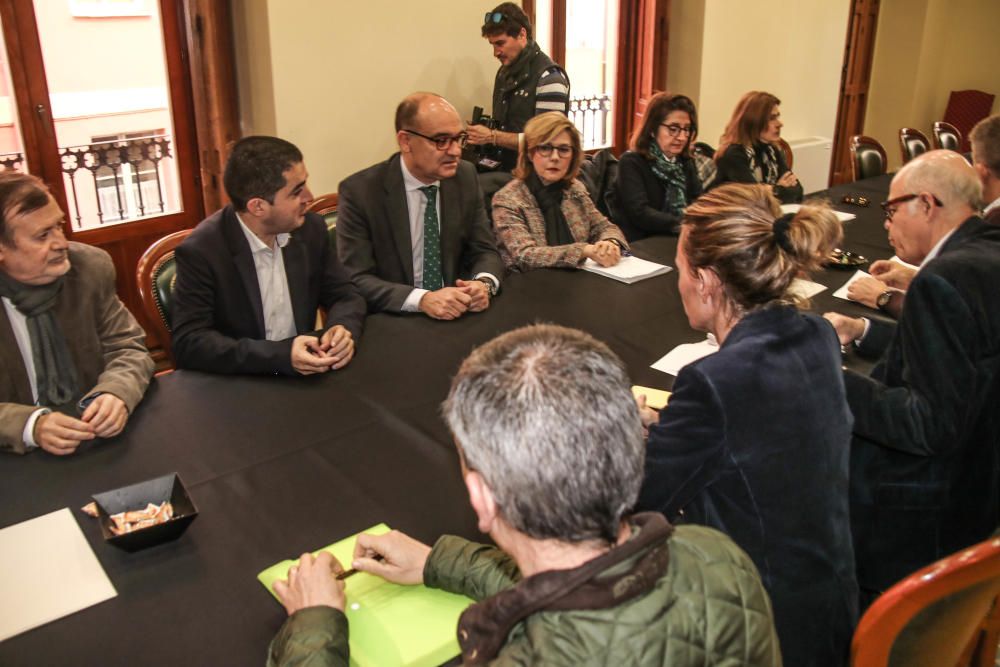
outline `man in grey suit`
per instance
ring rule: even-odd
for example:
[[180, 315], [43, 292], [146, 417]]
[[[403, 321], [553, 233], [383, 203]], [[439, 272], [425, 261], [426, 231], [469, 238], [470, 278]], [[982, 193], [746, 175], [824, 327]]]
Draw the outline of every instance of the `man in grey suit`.
[[141, 401], [155, 366], [144, 344], [144, 331], [116, 295], [114, 266], [109, 255], [98, 248], [65, 240], [63, 213], [41, 180], [26, 174], [6, 170], [0, 174], [0, 373], [0, 449], [22, 454], [37, 447], [56, 455], [72, 454], [84, 440], [113, 437], [122, 431], [132, 410]]
[[395, 123], [400, 153], [349, 177], [341, 183], [337, 230], [338, 255], [367, 301], [370, 311], [422, 312], [435, 319], [452, 320], [468, 312], [484, 311], [499, 290], [503, 267], [485, 211], [474, 167], [461, 160], [461, 150], [467, 139], [459, 114], [448, 101], [432, 93], [413, 93], [397, 107]]

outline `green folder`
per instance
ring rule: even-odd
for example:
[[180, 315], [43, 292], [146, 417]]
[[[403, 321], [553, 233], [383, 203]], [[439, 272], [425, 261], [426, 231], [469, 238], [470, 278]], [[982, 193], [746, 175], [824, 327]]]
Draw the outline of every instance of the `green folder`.
[[[346, 615], [349, 621], [351, 665], [387, 667], [394, 666], [433, 667], [441, 664], [460, 654], [456, 633], [459, 616], [473, 601], [466, 597], [419, 585], [409, 586], [394, 584], [370, 574], [359, 572], [345, 579], [347, 600]], [[298, 560], [285, 560], [260, 572], [256, 577], [273, 596], [273, 582], [287, 578], [288, 571]], [[334, 555], [346, 568], [350, 568], [357, 534], [314, 552], [327, 551]], [[383, 523], [361, 532], [377, 535], [389, 532], [390, 528]]]

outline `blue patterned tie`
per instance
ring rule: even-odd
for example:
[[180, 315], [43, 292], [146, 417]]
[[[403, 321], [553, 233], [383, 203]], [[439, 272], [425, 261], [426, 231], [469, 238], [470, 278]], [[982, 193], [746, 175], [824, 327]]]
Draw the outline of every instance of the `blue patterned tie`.
[[441, 289], [443, 285], [441, 262], [440, 235], [436, 204], [436, 194], [439, 186], [429, 185], [420, 188], [426, 198], [426, 204], [423, 223], [423, 288], [432, 291]]

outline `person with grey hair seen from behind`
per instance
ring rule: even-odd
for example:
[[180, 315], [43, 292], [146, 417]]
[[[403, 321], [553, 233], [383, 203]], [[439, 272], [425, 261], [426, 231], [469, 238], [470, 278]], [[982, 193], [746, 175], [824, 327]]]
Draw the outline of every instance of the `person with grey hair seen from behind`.
[[686, 209], [676, 253], [680, 297], [692, 328], [713, 334], [720, 345], [718, 352], [684, 367], [677, 376], [669, 403], [659, 414], [639, 403], [649, 431], [644, 483], [637, 508], [664, 512], [669, 519], [715, 527], [730, 536], [755, 561], [771, 600], [785, 664], [798, 667], [841, 666], [846, 663], [857, 614], [857, 593], [848, 509], [848, 452], [852, 424], [842, 378], [840, 348], [832, 328], [821, 317], [798, 309], [802, 302], [789, 291], [797, 274], [816, 270], [841, 237], [841, 226], [828, 206], [808, 201], [797, 213], [784, 215], [767, 185], [727, 184], [707, 193]]
[[855, 419], [851, 456], [851, 510], [858, 576], [865, 602], [912, 572], [951, 553], [987, 538], [1000, 522], [1000, 370], [1000, 229], [979, 218], [982, 186], [975, 170], [958, 153], [935, 149], [905, 164], [892, 180], [888, 200], [882, 204], [889, 240], [902, 260], [921, 267], [909, 287], [898, 323], [827, 313], [844, 346], [854, 344], [861, 355], [881, 358], [869, 376], [845, 370], [847, 397]]
[[[469, 596], [477, 601], [460, 616], [458, 635], [464, 664], [525, 665], [726, 665], [777, 666], [781, 663], [768, 600], [752, 562], [732, 541], [711, 528], [692, 526], [672, 528], [660, 513], [630, 514], [641, 484], [644, 449], [642, 428], [622, 362], [604, 345], [581, 331], [549, 325], [536, 325], [511, 331], [474, 350], [461, 366], [443, 408], [456, 443], [464, 481], [480, 530], [490, 535], [497, 548], [445, 535], [431, 548], [398, 532], [358, 538], [353, 567], [402, 584], [422, 584]], [[291, 616], [272, 643], [269, 664], [347, 665], [348, 656], [343, 586], [330, 571], [341, 566], [325, 553], [314, 559], [308, 554], [275, 589]]]

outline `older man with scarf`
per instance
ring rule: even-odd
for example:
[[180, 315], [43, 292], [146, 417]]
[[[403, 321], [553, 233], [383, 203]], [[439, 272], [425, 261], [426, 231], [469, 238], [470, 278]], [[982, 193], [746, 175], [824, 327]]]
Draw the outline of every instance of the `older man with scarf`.
[[63, 213], [42, 182], [30, 175], [9, 171], [0, 173], [0, 313], [0, 449], [20, 454], [37, 447], [57, 455], [72, 454], [83, 441], [115, 436], [122, 431], [132, 410], [141, 401], [155, 366], [143, 342], [144, 332], [116, 295], [113, 263], [106, 252], [83, 244], [67, 242], [63, 229]]

